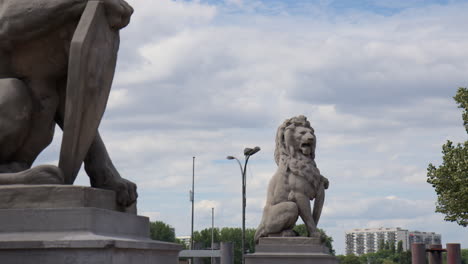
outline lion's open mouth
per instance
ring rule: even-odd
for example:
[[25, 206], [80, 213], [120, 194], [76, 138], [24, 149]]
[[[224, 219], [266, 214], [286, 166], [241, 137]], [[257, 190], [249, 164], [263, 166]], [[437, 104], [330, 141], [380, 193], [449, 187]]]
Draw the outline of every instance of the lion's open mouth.
[[312, 152], [312, 148], [313, 150], [312, 144], [307, 142], [303, 142], [305, 143], [301, 143], [300, 147], [301, 151], [304, 155], [310, 155]]

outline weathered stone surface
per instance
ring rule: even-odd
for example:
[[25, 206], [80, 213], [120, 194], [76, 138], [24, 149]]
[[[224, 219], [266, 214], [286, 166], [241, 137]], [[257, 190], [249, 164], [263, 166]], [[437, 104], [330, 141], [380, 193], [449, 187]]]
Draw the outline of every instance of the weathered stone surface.
[[306, 237], [266, 237], [260, 239], [260, 243], [255, 246], [256, 252], [283, 253], [293, 252], [298, 253], [318, 253], [329, 254], [329, 249], [321, 243], [320, 237], [314, 237], [310, 238]]
[[247, 254], [245, 258], [247, 264], [308, 264], [312, 263], [317, 264], [337, 264], [338, 260], [333, 256], [329, 254], [328, 248], [321, 243], [319, 237], [287, 237], [289, 238], [281, 237], [265, 237], [259, 239], [259, 242], [256, 247], [256, 252], [253, 254]]
[[149, 238], [149, 219], [145, 217], [103, 209], [84, 207], [70, 208], [0, 209], [0, 264], [33, 264], [39, 263], [47, 264], [80, 263], [99, 264], [160, 263], [177, 264], [178, 254], [182, 247], [178, 244], [154, 241]]
[[[299, 216], [303, 220], [307, 228], [309, 236], [314, 235], [317, 231], [317, 225], [320, 218], [325, 196], [325, 189], [327, 189], [329, 184], [328, 179], [322, 176], [315, 162], [315, 155], [316, 139], [313, 128], [304, 116], [298, 116], [286, 120], [278, 129], [276, 139], [275, 160], [278, 166], [276, 173], [273, 176], [268, 186], [266, 206], [265, 205], [261, 222], [256, 232], [255, 237], [257, 243], [261, 237], [276, 236], [297, 236], [292, 230]], [[309, 202], [314, 199], [313, 211]]]
[[[13, 239], [11, 235], [15, 233], [22, 238], [29, 236], [26, 232], [31, 232], [35, 237], [35, 233], [40, 232], [44, 234], [51, 231], [50, 236], [56, 233], [62, 233], [69, 232], [69, 237], [74, 232], [88, 232], [96, 234], [106, 234], [116, 236], [149, 238], [149, 222], [147, 217], [138, 216], [104, 209], [90, 208], [67, 208], [63, 209], [4, 209], [0, 210], [0, 224], [1, 228], [0, 233], [0, 241], [5, 242], [4, 234]], [[39, 239], [45, 239], [48, 235], [39, 237]]]
[[124, 208], [117, 204], [114, 191], [100, 189], [81, 186], [63, 185], [5, 185], [0, 187], [0, 209], [15, 209], [38, 208], [67, 208], [92, 207], [136, 214], [136, 203], [128, 208]]
[[65, 183], [69, 184], [73, 183], [80, 169], [82, 163], [95, 136], [106, 107], [111, 87], [115, 69], [120, 39], [118, 31], [111, 28], [107, 20], [103, 3], [99, 1], [90, 1], [84, 10], [71, 42], [68, 67], [65, 109], [65, 118], [59, 165], [65, 175]]
[[[118, 31], [129, 23], [133, 10], [124, 0], [31, 0], [27, 1], [1, 0], [0, 5], [0, 165], [0, 185], [13, 184], [72, 184], [84, 158], [85, 168], [93, 187], [116, 191], [117, 201], [123, 206], [128, 206], [137, 200], [136, 184], [122, 178], [113, 164], [97, 129], [106, 105], [107, 98], [113, 77], [119, 40]], [[65, 145], [61, 151], [60, 166], [64, 171], [54, 166], [40, 166], [30, 169], [37, 157], [52, 141], [56, 124], [65, 129], [64, 138]]]
[[[131, 264], [135, 263], [140, 264], [178, 264], [177, 250], [172, 247], [168, 249], [164, 249], [165, 244], [161, 245], [164, 242], [152, 242], [153, 249], [144, 249], [122, 246], [118, 243], [111, 244], [105, 247], [92, 248], [59, 247], [49, 250], [28, 249], [7, 251], [5, 250], [0, 250], [0, 260], [2, 264], [85, 264]], [[163, 249], [159, 249], [158, 246], [163, 246]]]

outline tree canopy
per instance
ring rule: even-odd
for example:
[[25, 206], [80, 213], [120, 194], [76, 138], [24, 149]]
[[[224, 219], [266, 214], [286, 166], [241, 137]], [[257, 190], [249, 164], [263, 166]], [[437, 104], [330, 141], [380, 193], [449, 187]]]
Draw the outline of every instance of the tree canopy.
[[[445, 214], [445, 220], [453, 222], [465, 227], [468, 225], [468, 141], [454, 145], [449, 139], [442, 147], [443, 160], [441, 165], [437, 169], [433, 164], [429, 164], [427, 171], [427, 182], [434, 187], [438, 197], [436, 212]], [[462, 116], [465, 129], [468, 134], [468, 88], [459, 88], [454, 98], [458, 105], [458, 107], [463, 109]]]
[[[242, 228], [235, 228], [225, 227], [221, 229], [214, 227], [213, 234], [215, 243], [222, 242], [233, 242], [234, 248], [234, 264], [241, 264], [242, 251], [241, 247], [242, 243]], [[202, 248], [211, 248], [211, 228], [207, 228], [200, 231], [194, 231], [194, 242]], [[255, 229], [248, 228], [246, 231], [246, 245], [245, 245], [247, 253], [253, 253], [255, 249], [255, 244], [254, 239]], [[205, 263], [209, 263], [210, 259], [204, 259], [203, 262]]]
[[395, 249], [394, 245], [392, 250], [392, 246], [395, 243], [384, 243], [385, 245], [383, 249], [380, 249], [373, 253], [369, 253], [358, 256], [353, 254], [347, 255], [340, 255], [336, 256], [339, 258], [341, 264], [345, 263], [346, 264], [392, 264], [396, 263], [401, 264], [411, 264], [411, 251], [403, 251], [402, 243], [400, 244], [400, 240], [397, 245], [397, 249]]
[[[323, 229], [318, 228], [319, 233], [321, 234], [321, 238], [322, 242], [323, 243], [329, 248], [330, 252], [330, 254], [335, 255], [335, 251], [333, 248], [332, 241], [333, 243], [333, 238], [327, 235]], [[297, 232], [299, 236], [307, 237], [307, 229], [304, 223], [299, 225], [297, 225], [292, 229]]]
[[161, 221], [150, 222], [150, 235], [151, 239], [156, 240], [170, 242], [176, 242], [175, 233], [175, 232], [174, 228], [167, 224]]

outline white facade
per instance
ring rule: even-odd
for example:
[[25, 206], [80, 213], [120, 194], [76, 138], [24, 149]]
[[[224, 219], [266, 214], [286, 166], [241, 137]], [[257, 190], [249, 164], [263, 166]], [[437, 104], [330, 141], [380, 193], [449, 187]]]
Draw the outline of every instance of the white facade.
[[187, 248], [190, 248], [191, 236], [178, 236], [180, 237], [175, 237], [180, 240], [184, 243]]
[[410, 231], [409, 234], [409, 242], [410, 244], [415, 243], [425, 243], [426, 245], [427, 246], [431, 244], [441, 244], [441, 235], [433, 232]]
[[385, 228], [380, 228], [354, 229], [346, 232], [345, 238], [346, 244], [346, 254], [352, 254], [359, 255], [376, 252], [378, 249], [379, 242], [382, 240], [385, 242], [393, 242], [396, 248], [398, 241], [403, 241], [403, 250], [409, 250], [408, 230], [402, 229], [398, 227], [396, 228]]
[[411, 243], [425, 243], [427, 246], [431, 244], [441, 244], [441, 235], [433, 232], [410, 231], [398, 227], [396, 228], [382, 228], [355, 229], [345, 232], [346, 254], [351, 254], [360, 255], [368, 253], [377, 252], [379, 243], [382, 239], [385, 242], [393, 242], [396, 248], [399, 241], [402, 241], [403, 249], [404, 251], [411, 250]]

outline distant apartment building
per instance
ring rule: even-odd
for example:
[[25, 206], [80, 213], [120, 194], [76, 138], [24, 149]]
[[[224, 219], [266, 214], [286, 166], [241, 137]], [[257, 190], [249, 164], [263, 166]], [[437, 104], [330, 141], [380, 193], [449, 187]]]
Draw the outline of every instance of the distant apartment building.
[[386, 241], [392, 242], [396, 247], [399, 241], [402, 241], [403, 250], [410, 250], [411, 244], [414, 243], [437, 244], [441, 244], [441, 236], [432, 232], [409, 231], [400, 227], [394, 228], [375, 228], [355, 229], [345, 232], [346, 254], [352, 254], [359, 255], [376, 252], [379, 248], [379, 244], [381, 241], [388, 242]]
[[431, 232], [409, 231], [409, 243], [410, 245], [414, 243], [423, 243], [427, 245], [425, 246], [432, 244], [441, 244], [441, 235], [433, 232], [432, 232]]

